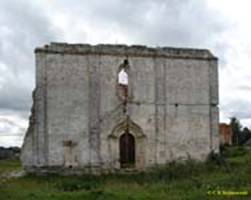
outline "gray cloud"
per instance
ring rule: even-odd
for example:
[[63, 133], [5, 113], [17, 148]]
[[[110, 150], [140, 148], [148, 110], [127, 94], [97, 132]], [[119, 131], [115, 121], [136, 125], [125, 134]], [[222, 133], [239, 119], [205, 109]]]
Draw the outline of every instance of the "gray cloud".
[[[87, 21], [96, 27], [102, 29], [112, 30], [116, 27], [134, 43], [138, 43], [154, 45], [205, 47], [215, 47], [215, 50], [223, 54], [222, 43], [214, 40], [226, 29], [224, 18], [215, 11], [208, 8], [204, 1], [194, 0], [154, 0], [138, 1], [132, 0], [124, 1], [120, 0], [116, 1], [91, 1], [91, 2], [76, 0], [70, 1], [63, 0], [51, 2], [47, 6], [52, 6], [57, 13], [65, 14], [72, 22], [76, 20], [75, 26], [81, 26], [81, 22]], [[17, 110], [28, 110], [31, 104], [31, 91], [34, 86], [34, 57], [33, 50], [36, 46], [40, 46], [54, 40], [59, 40], [63, 33], [56, 31], [48, 17], [53, 17], [53, 13], [47, 12], [47, 9], [30, 1], [15, 0], [10, 2], [5, 0], [0, 2], [0, 71], [1, 75], [0, 82], [0, 108], [7, 108]]]
[[31, 105], [31, 92], [34, 87], [34, 73], [35, 69], [34, 64], [34, 57], [33, 50], [36, 46], [41, 45], [55, 39], [55, 31], [48, 18], [38, 6], [27, 1], [19, 0], [14, 0], [10, 1], [4, 0], [0, 2], [0, 145], [7, 146], [21, 145], [28, 119], [29, 112]]
[[48, 19], [49, 18], [42, 13], [44, 13], [38, 6], [27, 1], [18, 0], [10, 1], [5, 0], [0, 2], [0, 76], [0, 108], [5, 108], [16, 110], [29, 110], [31, 103], [31, 91], [34, 86], [34, 57], [33, 50], [36, 46], [47, 43], [55, 38], [55, 32]]
[[237, 87], [239, 90], [248, 91], [246, 92], [251, 92], [251, 85], [241, 85]]
[[221, 107], [223, 112], [227, 113], [228, 117], [237, 117], [239, 119], [251, 119], [251, 102], [247, 100], [241, 99], [235, 99], [226, 103]]
[[[220, 57], [220, 62], [221, 66], [226, 66], [226, 49], [229, 47], [224, 37], [224, 32], [234, 25], [224, 15], [208, 7], [206, 1], [196, 0], [133, 0], [124, 1], [120, 0], [114, 1], [91, 1], [73, 0], [69, 5], [69, 1], [63, 0], [59, 2], [54, 2], [53, 6], [58, 8], [57, 13], [64, 13], [71, 19], [75, 26], [79, 26], [82, 23], [86, 22], [95, 28], [96, 32], [100, 30], [106, 30], [115, 33], [119, 32], [127, 37], [130, 43], [153, 45], [154, 46], [171, 46], [205, 48], [211, 49], [216, 55]], [[85, 36], [84, 31], [82, 36]]]
[[[34, 56], [33, 50], [36, 46], [40, 46], [52, 41], [71, 42], [73, 41], [64, 41], [65, 35], [70, 35], [74, 42], [88, 42], [88, 35], [99, 35], [106, 31], [113, 35], [119, 34], [123, 35], [128, 43], [152, 45], [155, 46], [174, 46], [207, 48], [212, 49], [215, 54], [220, 57], [220, 63], [222, 67], [227, 65], [226, 51], [230, 47], [224, 36], [225, 32], [232, 26], [231, 22], [220, 13], [214, 10], [209, 8], [205, 1], [197, 0], [126, 0], [128, 1], [118, 0], [101, 1], [97, 0], [74, 0], [70, 1], [66, 0], [55, 1], [43, 0], [38, 1], [26, 0], [2, 0], [0, 3], [0, 112], [7, 110], [13, 114], [27, 119], [28, 114], [31, 106], [31, 93], [34, 86], [35, 71]], [[227, 105], [223, 106], [223, 110], [237, 116], [246, 118], [250, 117], [247, 111], [240, 112], [239, 110], [244, 109], [248, 102], [231, 102]], [[57, 24], [53, 21], [58, 14], [65, 17], [66, 21], [61, 22], [69, 25]], [[108, 43], [106, 40], [96, 42]]]
[[27, 128], [27, 124], [25, 119], [22, 119], [25, 117], [16, 113], [16, 111], [0, 110], [0, 146], [16, 146], [16, 145], [20, 146], [22, 143], [22, 142], [26, 128]]
[[[88, 3], [88, 7], [85, 6], [86, 2], [85, 1], [75, 0], [72, 4], [76, 6], [71, 7], [72, 15], [75, 15], [91, 21], [106, 27], [118, 26], [133, 42], [140, 43], [145, 43], [153, 45], [193, 46], [211, 46], [212, 39], [215, 43], [219, 36], [227, 27], [229, 22], [219, 13], [209, 8], [208, 7], [205, 1], [197, 0], [152, 0], [138, 1], [132, 0], [124, 1], [120, 0], [107, 2], [108, 1], [93, 1]], [[66, 1], [65, 0], [63, 5], [67, 6]], [[61, 8], [66, 11], [66, 8]]]

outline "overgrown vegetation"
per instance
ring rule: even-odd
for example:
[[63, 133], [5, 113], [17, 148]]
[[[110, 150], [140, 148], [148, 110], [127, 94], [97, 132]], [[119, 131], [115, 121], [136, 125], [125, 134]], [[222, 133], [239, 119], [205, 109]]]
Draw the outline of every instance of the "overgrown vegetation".
[[240, 122], [236, 117], [232, 117], [231, 119], [230, 117], [230, 125], [233, 132], [232, 140], [234, 145], [242, 145], [246, 143], [251, 137], [251, 130], [247, 127], [243, 127], [243, 126]]
[[[149, 173], [127, 174], [115, 175], [87, 176], [76, 177], [78, 176], [66, 177], [56, 176], [38, 177], [29, 175], [21, 178], [14, 179], [10, 179], [0, 184], [0, 199], [5, 200], [9, 199], [20, 200], [26, 199], [31, 200], [49, 199], [56, 200], [72, 199], [105, 200], [113, 200], [154, 199], [152, 200], [163, 199], [179, 200], [182, 199], [230, 199], [229, 196], [219, 196], [210, 194], [210, 192], [219, 191], [248, 191], [251, 195], [251, 154], [250, 150], [239, 147], [233, 148], [225, 148], [221, 156], [212, 154], [207, 162], [203, 163], [197, 162], [190, 160], [183, 163], [171, 163], [165, 166], [153, 168]], [[10, 163], [0, 163], [0, 171], [5, 170], [7, 165], [11, 166], [11, 170], [16, 168], [17, 162]], [[251, 196], [233, 196], [232, 199], [251, 199]]]

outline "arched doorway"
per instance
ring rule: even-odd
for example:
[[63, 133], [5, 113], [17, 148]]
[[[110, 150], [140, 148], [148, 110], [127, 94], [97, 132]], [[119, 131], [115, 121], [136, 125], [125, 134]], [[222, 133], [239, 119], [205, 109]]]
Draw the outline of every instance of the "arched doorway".
[[[142, 128], [134, 122], [129, 118], [116, 125], [112, 130], [111, 134], [108, 137], [108, 147], [110, 158], [110, 162], [111, 168], [115, 169], [119, 169], [124, 167], [131, 166], [136, 169], [144, 169], [146, 166], [146, 146], [147, 138], [144, 134]], [[125, 145], [126, 141], [126, 134], [128, 134], [128, 140], [130, 144], [129, 145]], [[133, 159], [124, 159], [128, 155], [132, 155], [133, 156], [128, 157]], [[129, 154], [125, 152], [130, 151]], [[125, 163], [133, 163], [131, 164], [127, 164]]]
[[121, 135], [119, 142], [120, 152], [120, 164], [122, 168], [134, 167], [135, 165], [135, 140], [132, 134], [128, 133], [123, 133], [125, 134]]

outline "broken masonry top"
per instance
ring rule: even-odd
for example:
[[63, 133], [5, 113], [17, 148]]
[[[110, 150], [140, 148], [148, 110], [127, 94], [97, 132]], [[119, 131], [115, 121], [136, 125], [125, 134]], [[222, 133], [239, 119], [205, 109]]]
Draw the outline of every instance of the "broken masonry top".
[[180, 48], [170, 47], [156, 47], [156, 48], [139, 45], [135, 45], [127, 46], [129, 45], [111, 44], [100, 44], [96, 45], [84, 44], [79, 44], [57, 43], [52, 42], [50, 45], [46, 45], [43, 47], [39, 47], [35, 49], [35, 53], [39, 53], [44, 52], [44, 53], [67, 54], [93, 54], [121, 56], [132, 56], [155, 57], [179, 58], [202, 59], [212, 59], [216, 60], [217, 59], [209, 50], [205, 49]]

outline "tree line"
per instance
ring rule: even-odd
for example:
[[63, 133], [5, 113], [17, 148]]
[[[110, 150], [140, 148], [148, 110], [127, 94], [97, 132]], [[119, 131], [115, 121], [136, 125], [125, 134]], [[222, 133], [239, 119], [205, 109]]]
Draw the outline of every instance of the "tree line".
[[233, 145], [242, 145], [246, 143], [251, 137], [251, 130], [247, 127], [243, 127], [239, 120], [235, 117], [231, 117], [233, 118], [230, 118], [230, 126], [232, 130], [233, 134], [232, 137], [232, 141]]

